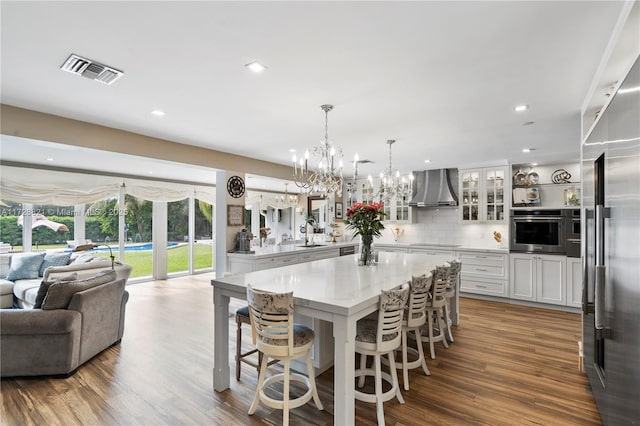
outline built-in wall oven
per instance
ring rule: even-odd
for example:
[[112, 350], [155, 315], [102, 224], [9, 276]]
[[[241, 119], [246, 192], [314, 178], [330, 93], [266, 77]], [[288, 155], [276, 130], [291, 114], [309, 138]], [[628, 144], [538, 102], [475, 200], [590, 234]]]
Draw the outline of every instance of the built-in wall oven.
[[566, 254], [566, 235], [565, 230], [566, 224], [565, 217], [562, 209], [529, 209], [525, 210], [511, 210], [510, 251], [517, 252], [562, 254]]
[[566, 245], [566, 255], [569, 257], [573, 257], [577, 258], [581, 257], [581, 232], [580, 209], [568, 209], [563, 211], [565, 219]]

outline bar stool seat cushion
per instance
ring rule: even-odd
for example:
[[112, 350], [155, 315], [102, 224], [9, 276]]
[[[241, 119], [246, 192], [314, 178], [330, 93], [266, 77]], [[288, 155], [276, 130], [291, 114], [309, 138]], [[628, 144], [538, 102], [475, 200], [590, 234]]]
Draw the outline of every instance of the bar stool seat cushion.
[[[369, 319], [365, 318], [357, 322], [356, 332], [356, 336], [355, 340], [359, 342], [372, 343], [376, 343], [378, 323], [377, 319]], [[392, 334], [386, 334], [382, 336], [382, 341], [391, 341], [397, 337], [398, 333], [394, 333]]]
[[[312, 343], [315, 337], [315, 333], [311, 328], [298, 324], [293, 324], [294, 347], [298, 347], [306, 345]], [[261, 338], [264, 343], [277, 346], [287, 346], [288, 344], [287, 340], [279, 339], [271, 339], [265, 337]]]
[[249, 307], [247, 306], [246, 306], [239, 308], [236, 312], [236, 314], [241, 316], [249, 318]]

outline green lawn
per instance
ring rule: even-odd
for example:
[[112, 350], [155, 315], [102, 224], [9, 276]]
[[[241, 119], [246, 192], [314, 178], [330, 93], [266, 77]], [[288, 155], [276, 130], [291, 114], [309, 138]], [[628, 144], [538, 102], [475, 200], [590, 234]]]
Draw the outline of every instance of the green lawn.
[[[152, 260], [151, 251], [126, 251], [124, 262], [132, 266], [131, 278], [147, 276], [152, 276]], [[172, 248], [169, 248], [167, 254], [167, 267], [168, 273], [180, 272], [188, 270], [188, 245], [184, 245]], [[211, 268], [212, 264], [212, 245], [194, 244], [194, 267], [196, 270], [200, 269]], [[48, 246], [39, 246], [38, 249], [62, 249], [66, 246], [54, 245]], [[96, 256], [109, 258], [109, 253], [100, 251], [95, 253]], [[118, 260], [118, 253], [114, 249], [114, 254]], [[23, 247], [14, 247], [14, 249], [19, 250]]]

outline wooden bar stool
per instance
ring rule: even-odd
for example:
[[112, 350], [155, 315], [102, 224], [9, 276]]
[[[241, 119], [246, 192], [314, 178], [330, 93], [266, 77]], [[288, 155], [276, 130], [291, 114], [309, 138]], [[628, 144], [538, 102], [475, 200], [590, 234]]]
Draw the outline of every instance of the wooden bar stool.
[[[375, 384], [375, 394], [366, 393], [355, 389], [355, 398], [360, 401], [376, 403], [378, 426], [384, 426], [385, 422], [384, 418], [383, 403], [396, 397], [400, 403], [404, 405], [404, 400], [400, 392], [394, 358], [394, 352], [401, 344], [403, 314], [409, 295], [409, 286], [405, 285], [402, 289], [381, 292], [377, 319], [363, 318], [357, 322], [357, 333], [355, 341], [355, 351], [360, 354], [360, 368], [355, 370], [355, 377], [358, 377], [358, 387], [364, 387], [365, 376], [374, 376]], [[381, 371], [381, 358], [384, 354], [388, 356], [391, 374]], [[374, 368], [366, 368], [366, 356], [374, 356]], [[382, 379], [391, 384], [390, 390], [383, 392]]]
[[[323, 410], [316, 386], [311, 356], [311, 349], [315, 337], [314, 330], [293, 322], [293, 293], [275, 293], [256, 290], [247, 285], [247, 298], [249, 302], [249, 313], [252, 330], [252, 339], [258, 350], [263, 354], [256, 392], [248, 413], [253, 416], [260, 402], [269, 407], [283, 410], [283, 425], [289, 425], [289, 410], [303, 405], [313, 398], [315, 405], [319, 410]], [[309, 377], [290, 371], [290, 360], [305, 357]], [[264, 389], [275, 382], [283, 382], [283, 399], [279, 400], [267, 396]], [[269, 358], [282, 361], [284, 368], [284, 372], [266, 378], [266, 372]], [[290, 399], [289, 391], [291, 380], [305, 384], [307, 391], [300, 397]]]
[[[259, 373], [260, 367], [261, 355], [256, 348], [243, 353], [241, 348], [242, 344], [242, 324], [246, 324], [250, 325], [250, 320], [248, 306], [240, 308], [236, 311], [235, 320], [237, 325], [236, 336], [236, 379], [240, 381], [241, 371], [241, 363], [243, 362], [255, 368], [256, 368]], [[258, 363], [245, 358], [257, 352], [258, 352]]]
[[[421, 367], [426, 375], [431, 375], [427, 366], [422, 346], [421, 333], [420, 328], [425, 325], [427, 318], [426, 307], [432, 283], [432, 277], [430, 274], [417, 277], [413, 277], [409, 283], [410, 287], [409, 298], [402, 323], [401, 362], [396, 362], [395, 367], [403, 370], [403, 384], [405, 390], [409, 390], [409, 385], [408, 370]], [[417, 346], [417, 350], [407, 345], [407, 338], [410, 332], [414, 332], [412, 337], [416, 342]], [[408, 361], [408, 354], [411, 353], [416, 359], [412, 361]]]
[[[432, 271], [433, 282], [432, 286], [431, 297], [426, 306], [427, 318], [426, 331], [423, 326], [422, 342], [428, 342], [430, 347], [430, 357], [435, 360], [435, 354], [434, 343], [441, 342], [447, 349], [448, 347], [446, 336], [446, 322], [444, 308], [446, 304], [445, 293], [447, 282], [447, 276], [449, 265], [445, 266], [437, 266], [435, 271]], [[434, 330], [438, 330], [438, 335], [434, 334]]]
[[461, 262], [457, 260], [453, 260], [449, 262], [450, 266], [447, 275], [447, 284], [445, 290], [445, 304], [444, 309], [446, 321], [446, 337], [449, 342], [454, 342], [454, 340], [451, 329], [452, 323], [450, 315], [450, 308], [451, 300], [456, 296], [456, 292], [459, 291], [459, 277], [461, 269]]

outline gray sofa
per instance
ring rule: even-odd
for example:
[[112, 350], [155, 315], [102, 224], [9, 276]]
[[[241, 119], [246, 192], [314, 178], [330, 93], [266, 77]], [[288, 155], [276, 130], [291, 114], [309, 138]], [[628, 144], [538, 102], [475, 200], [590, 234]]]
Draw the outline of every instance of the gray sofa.
[[[75, 272], [79, 279], [90, 277], [103, 270], [111, 268], [111, 260], [100, 257], [96, 257], [90, 254], [74, 253], [71, 257], [70, 263], [65, 265], [47, 267], [39, 277], [11, 280], [7, 279], [11, 266], [13, 257], [21, 254], [0, 254], [0, 308], [9, 308], [13, 306], [26, 309], [33, 308], [41, 282], [70, 274]], [[118, 279], [128, 279], [131, 271], [130, 267], [116, 260], [114, 267], [118, 275]]]
[[[128, 293], [125, 289], [126, 279], [117, 278], [115, 272], [105, 271], [98, 277], [61, 283], [60, 281], [55, 282], [56, 295], [65, 292], [62, 302], [58, 300], [52, 301], [54, 286], [49, 287], [42, 309], [0, 309], [0, 372], [2, 377], [45, 375], [72, 375], [79, 366], [110, 346], [119, 342], [123, 335], [124, 328], [125, 308], [128, 298]], [[109, 282], [94, 281], [101, 278]], [[88, 283], [93, 286], [86, 289]], [[56, 309], [58, 305], [65, 306]]]

